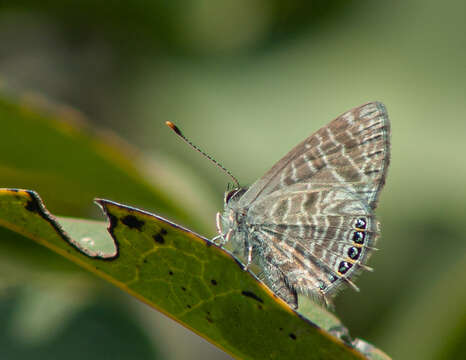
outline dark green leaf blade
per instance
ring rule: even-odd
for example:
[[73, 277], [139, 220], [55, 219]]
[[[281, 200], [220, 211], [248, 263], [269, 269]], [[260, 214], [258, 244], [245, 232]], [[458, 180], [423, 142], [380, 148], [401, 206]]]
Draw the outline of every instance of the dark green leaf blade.
[[[94, 223], [95, 234], [90, 234], [79, 228], [79, 220], [60, 219], [62, 225], [44, 208], [37, 194], [32, 191], [4, 189], [0, 191], [0, 225], [19, 232], [37, 241], [114, 284], [177, 321], [226, 351], [236, 358], [247, 359], [353, 359], [364, 358], [361, 354], [302, 317], [277, 298], [251, 274], [242, 270], [230, 255], [201, 236], [159, 217], [140, 210], [105, 200], [97, 200], [110, 219], [109, 230], [116, 243], [117, 253], [112, 252], [112, 248], [106, 252], [98, 253], [84, 249], [91, 239], [98, 242], [108, 241], [110, 237], [102, 232], [103, 223]], [[85, 221], [81, 222], [82, 226], [90, 225]]]

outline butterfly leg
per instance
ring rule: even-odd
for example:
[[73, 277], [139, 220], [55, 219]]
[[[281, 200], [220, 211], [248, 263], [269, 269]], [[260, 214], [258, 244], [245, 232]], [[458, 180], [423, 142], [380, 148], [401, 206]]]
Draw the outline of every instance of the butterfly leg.
[[247, 261], [243, 269], [245, 271], [247, 271], [252, 261], [252, 252], [253, 248], [252, 245], [249, 245], [247, 248]]
[[218, 235], [214, 237], [211, 240], [214, 244], [219, 245], [220, 245], [223, 239], [222, 235]]
[[221, 213], [219, 212], [217, 212], [216, 217], [216, 226], [218, 234], [223, 237], [223, 230], [221, 222]]

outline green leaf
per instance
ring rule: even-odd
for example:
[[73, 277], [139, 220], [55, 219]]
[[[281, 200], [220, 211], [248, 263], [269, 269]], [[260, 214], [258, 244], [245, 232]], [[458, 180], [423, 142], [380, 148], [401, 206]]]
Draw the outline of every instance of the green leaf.
[[[31, 188], [40, 193], [48, 199], [48, 205], [55, 212], [77, 217], [100, 216], [92, 201], [96, 195], [147, 209], [155, 209], [164, 215], [195, 227], [199, 231], [206, 231], [211, 228], [206, 225], [206, 216], [198, 216], [199, 212], [189, 213], [181, 208], [185, 200], [173, 194], [190, 195], [188, 190], [185, 194], [178, 181], [175, 188], [170, 186], [170, 170], [161, 168], [148, 158], [107, 130], [103, 131], [90, 126], [78, 112], [66, 107], [53, 106], [28, 99], [24, 100], [8, 101], [2, 98], [0, 93], [0, 171], [1, 187]], [[30, 256], [32, 243], [5, 229], [0, 229], [0, 235], [3, 240], [0, 244], [0, 257], [5, 258], [12, 264], [16, 261], [18, 267], [28, 265], [40, 266], [53, 264], [56, 269], [76, 271], [77, 267], [72, 267], [50, 252], [34, 249], [34, 256]], [[208, 208], [205, 202], [196, 198], [197, 203]]]
[[[146, 169], [156, 166], [140, 155], [138, 151], [109, 131], [100, 131], [89, 126], [77, 112], [68, 108], [34, 105], [30, 102], [14, 103], [0, 98], [0, 118], [2, 119], [0, 131], [0, 174], [2, 187], [32, 188], [47, 198], [50, 206], [56, 211], [75, 216], [88, 216], [92, 202], [96, 194], [103, 197], [145, 208], [155, 208], [161, 213], [189, 224], [195, 224], [203, 228], [203, 224], [195, 214], [189, 214], [179, 206], [167, 192], [154, 187], [146, 178], [139, 167], [143, 162]], [[164, 172], [153, 169], [150, 175], [163, 177]], [[152, 179], [157, 184], [159, 179]]]
[[252, 274], [243, 271], [233, 257], [204, 238], [162, 218], [140, 210], [105, 200], [97, 200], [110, 220], [109, 231], [116, 243], [103, 230], [105, 223], [52, 217], [43, 206], [38, 195], [31, 191], [4, 189], [0, 191], [0, 225], [29, 237], [107, 280], [212, 342], [236, 358], [247, 359], [364, 359], [363, 355], [290, 309], [285, 303], [278, 299], [260, 282]]

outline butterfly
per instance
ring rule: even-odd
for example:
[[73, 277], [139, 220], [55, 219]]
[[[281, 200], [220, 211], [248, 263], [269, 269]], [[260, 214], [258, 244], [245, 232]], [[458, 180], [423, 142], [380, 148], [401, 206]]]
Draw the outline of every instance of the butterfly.
[[188, 140], [174, 124], [168, 121], [167, 125], [188, 144], [201, 153], [226, 172], [234, 181], [237, 187], [225, 193], [223, 213], [217, 213], [216, 220], [218, 235], [212, 239], [220, 246], [229, 248], [243, 260], [245, 271], [253, 264], [260, 269], [259, 276], [271, 290], [293, 308], [298, 309], [298, 293], [302, 293], [330, 306], [332, 297], [346, 284], [359, 291], [352, 279], [364, 270], [373, 271], [366, 264], [380, 232], [379, 225], [374, 214], [380, 192], [384, 185], [390, 158], [390, 124], [385, 106], [379, 102], [369, 102], [346, 112], [301, 142], [279, 161], [263, 176], [249, 187], [241, 187], [238, 181], [227, 169]]
[[379, 102], [370, 102], [346, 112], [307, 138], [295, 147], [250, 187], [237, 187], [225, 193], [223, 213], [217, 213], [216, 219], [218, 235], [215, 239], [222, 246], [227, 245], [242, 257], [245, 270], [253, 263], [260, 268], [260, 277], [271, 290], [293, 308], [298, 308], [298, 292], [313, 297], [330, 306], [330, 300], [341, 287], [348, 285], [359, 291], [352, 279], [363, 270], [373, 270], [365, 264], [374, 249], [379, 232], [379, 225], [374, 215], [380, 191], [384, 185], [390, 156], [390, 124], [385, 106]]

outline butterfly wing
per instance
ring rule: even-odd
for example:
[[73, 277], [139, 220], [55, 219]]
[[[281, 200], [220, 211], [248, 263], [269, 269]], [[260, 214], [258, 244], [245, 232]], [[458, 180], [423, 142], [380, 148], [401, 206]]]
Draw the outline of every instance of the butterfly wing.
[[371, 208], [375, 208], [380, 190], [384, 183], [389, 160], [389, 138], [390, 126], [385, 106], [379, 102], [371, 102], [355, 108], [343, 114], [310, 136], [294, 148], [268, 171], [264, 176], [254, 183], [242, 197], [237, 207], [246, 208], [259, 198], [296, 183], [310, 183], [316, 186], [332, 184], [334, 186], [343, 185], [366, 201]]
[[[314, 295], [331, 295], [343, 281], [355, 286], [349, 279], [363, 269], [377, 236], [378, 226], [373, 214], [380, 190], [384, 183], [389, 160], [389, 121], [384, 105], [375, 101], [348, 111], [300, 143], [275, 165], [244, 194], [237, 204], [238, 208], [247, 209], [247, 226], [252, 229], [257, 251], [262, 252], [257, 258], [265, 272], [278, 273], [268, 277], [268, 285], [290, 304], [296, 305], [295, 290]], [[284, 282], [287, 286], [287, 292], [283, 287]]]
[[[322, 187], [310, 189], [308, 184], [295, 184], [283, 190], [277, 191], [256, 201], [249, 210], [246, 222], [253, 229], [256, 243], [261, 244], [257, 247], [262, 253], [256, 258], [261, 261], [260, 266], [270, 272], [275, 266], [291, 289], [312, 295], [332, 295], [341, 283], [348, 283], [354, 286], [350, 279], [364, 268], [368, 257], [371, 253], [378, 234], [378, 225], [371, 208], [352, 193], [343, 188]], [[269, 284], [273, 288], [276, 284]], [[361, 230], [358, 226], [365, 227]]]

